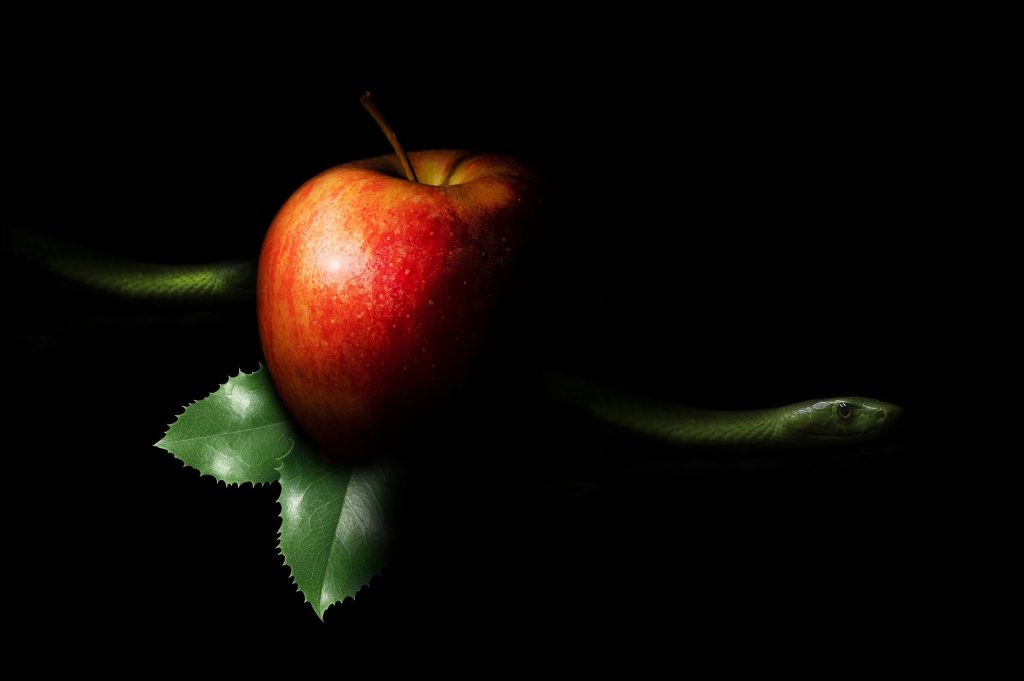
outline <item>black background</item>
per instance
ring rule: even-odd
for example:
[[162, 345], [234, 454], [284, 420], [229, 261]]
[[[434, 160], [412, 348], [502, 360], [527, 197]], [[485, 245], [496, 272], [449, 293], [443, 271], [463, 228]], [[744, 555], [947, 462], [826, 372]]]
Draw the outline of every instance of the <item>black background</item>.
[[946, 376], [934, 371], [934, 356], [954, 357], [961, 273], [946, 266], [956, 249], [936, 227], [956, 218], [957, 200], [945, 182], [950, 147], [937, 144], [948, 64], [938, 52], [898, 36], [758, 36], [725, 34], [695, 47], [668, 45], [626, 59], [611, 41], [600, 55], [589, 46], [535, 62], [483, 59], [461, 68], [424, 67], [396, 76], [353, 67], [325, 73], [240, 57], [192, 64], [133, 50], [74, 60], [25, 78], [7, 137], [11, 172], [2, 219], [139, 259], [185, 263], [254, 255], [276, 210], [302, 181], [337, 163], [387, 152], [386, 144], [357, 101], [370, 88], [409, 148], [460, 147], [515, 154], [546, 177], [550, 218], [539, 238], [542, 255], [507, 366], [560, 366], [607, 377], [684, 402], [732, 408], [785, 403], [812, 396], [866, 394], [904, 405], [909, 423], [896, 444], [847, 456], [733, 464], [666, 460], [664, 454], [569, 427], [542, 411], [508, 409], [467, 427], [479, 414], [452, 414], [454, 437], [427, 440], [403, 553], [384, 576], [320, 622], [295, 590], [276, 550], [276, 488], [224, 488], [151, 447], [180, 408], [261, 359], [253, 309], [152, 308], [90, 296], [10, 262], [5, 268], [7, 369], [20, 400], [7, 415], [17, 436], [5, 449], [23, 499], [11, 517], [15, 562], [22, 576], [7, 587], [24, 598], [34, 625], [73, 635], [184, 632], [199, 640], [221, 633], [313, 635], [346, 647], [363, 640], [420, 640], [529, 650], [545, 642], [560, 646], [579, 633], [613, 642], [632, 637], [670, 647], [765, 642], [800, 648], [843, 642], [873, 650], [956, 629], [964, 513], [990, 481], [966, 471], [944, 438]]

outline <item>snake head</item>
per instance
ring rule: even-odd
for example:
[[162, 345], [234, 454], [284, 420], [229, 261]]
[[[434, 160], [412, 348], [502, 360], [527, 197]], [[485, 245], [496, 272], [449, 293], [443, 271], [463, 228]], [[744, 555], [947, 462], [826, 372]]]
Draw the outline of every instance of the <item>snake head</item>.
[[839, 397], [801, 403], [794, 406], [787, 415], [784, 426], [789, 431], [811, 439], [832, 438], [843, 438], [852, 442], [872, 438], [890, 429], [897, 420], [902, 410], [896, 405], [869, 398], [857, 397]]

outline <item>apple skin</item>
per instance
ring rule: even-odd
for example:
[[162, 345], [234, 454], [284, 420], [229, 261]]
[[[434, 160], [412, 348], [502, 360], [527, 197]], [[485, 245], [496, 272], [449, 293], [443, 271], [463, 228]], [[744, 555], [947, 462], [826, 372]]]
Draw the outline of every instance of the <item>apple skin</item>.
[[272, 379], [285, 407], [327, 458], [337, 460], [360, 458], [375, 451], [407, 420], [443, 400], [463, 379], [474, 362], [503, 293], [510, 270], [536, 212], [536, 178], [528, 169], [509, 157], [437, 149], [409, 154], [421, 183], [405, 180], [397, 156], [389, 155], [334, 167], [307, 181], [280, 209], [265, 238], [259, 263], [257, 304], [260, 338]]

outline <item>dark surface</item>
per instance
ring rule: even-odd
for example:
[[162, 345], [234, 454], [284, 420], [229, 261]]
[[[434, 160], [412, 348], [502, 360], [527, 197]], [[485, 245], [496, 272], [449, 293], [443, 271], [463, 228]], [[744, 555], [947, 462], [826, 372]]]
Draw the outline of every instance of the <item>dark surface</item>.
[[408, 501], [417, 511], [400, 560], [355, 601], [331, 609], [323, 626], [293, 588], [276, 552], [276, 487], [225, 489], [151, 447], [183, 404], [206, 395], [240, 366], [251, 369], [261, 359], [253, 309], [166, 309], [104, 301], [9, 265], [4, 269], [6, 389], [18, 399], [5, 415], [10, 483], [20, 494], [8, 546], [21, 577], [7, 583], [44, 627], [71, 635], [187, 632], [193, 640], [230, 632], [434, 641], [525, 650], [580, 633], [614, 642], [628, 635], [688, 648], [771, 642], [800, 647], [858, 640], [879, 648], [912, 632], [948, 633], [964, 625], [955, 613], [966, 594], [956, 564], [972, 551], [963, 519], [993, 481], [970, 467], [946, 439], [948, 378], [931, 358], [958, 356], [948, 332], [958, 325], [959, 272], [943, 264], [952, 247], [927, 227], [950, 218], [952, 199], [940, 182], [928, 66], [905, 78], [912, 57], [895, 48], [867, 55], [819, 46], [819, 58], [768, 44], [735, 44], [709, 64], [686, 61], [654, 70], [577, 72], [500, 66], [484, 85], [373, 77], [326, 84], [274, 72], [224, 78], [209, 69], [155, 68], [141, 81], [113, 69], [70, 71], [50, 82], [9, 128], [16, 174], [2, 203], [3, 219], [141, 259], [188, 262], [255, 254], [277, 208], [302, 181], [331, 165], [388, 150], [356, 98], [368, 86], [409, 148], [463, 147], [510, 153], [532, 162], [550, 180], [551, 223], [541, 237], [544, 256], [514, 362], [566, 367], [613, 378], [688, 403], [725, 407], [780, 404], [817, 395], [862, 394], [902, 404], [909, 429], [894, 445], [861, 456], [731, 467], [676, 461], [535, 414], [528, 398], [518, 412], [454, 415], [458, 436], [424, 443], [422, 481]]

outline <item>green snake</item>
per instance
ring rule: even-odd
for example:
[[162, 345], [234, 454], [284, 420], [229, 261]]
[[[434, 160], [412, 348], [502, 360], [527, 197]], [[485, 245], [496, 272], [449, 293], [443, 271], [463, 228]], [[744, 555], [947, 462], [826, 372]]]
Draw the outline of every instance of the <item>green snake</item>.
[[[610, 427], [669, 444], [693, 448], [736, 449], [750, 450], [833, 446], [863, 442], [889, 434], [901, 411], [898, 406], [870, 398], [844, 397], [810, 400], [779, 407], [746, 411], [694, 409], [652, 399], [603, 384], [555, 373], [548, 382], [550, 396], [556, 402]], [[256, 275], [255, 261], [231, 261], [184, 266], [156, 265], [113, 256], [19, 228], [7, 228], [3, 238], [6, 251], [65, 280], [123, 298], [150, 301], [209, 302], [253, 300]]]
[[239, 301], [253, 298], [256, 278], [255, 262], [249, 261], [229, 261], [186, 266], [145, 263], [111, 255], [18, 227], [6, 227], [3, 236], [4, 250], [70, 282], [126, 299], [173, 302], [216, 301]]

